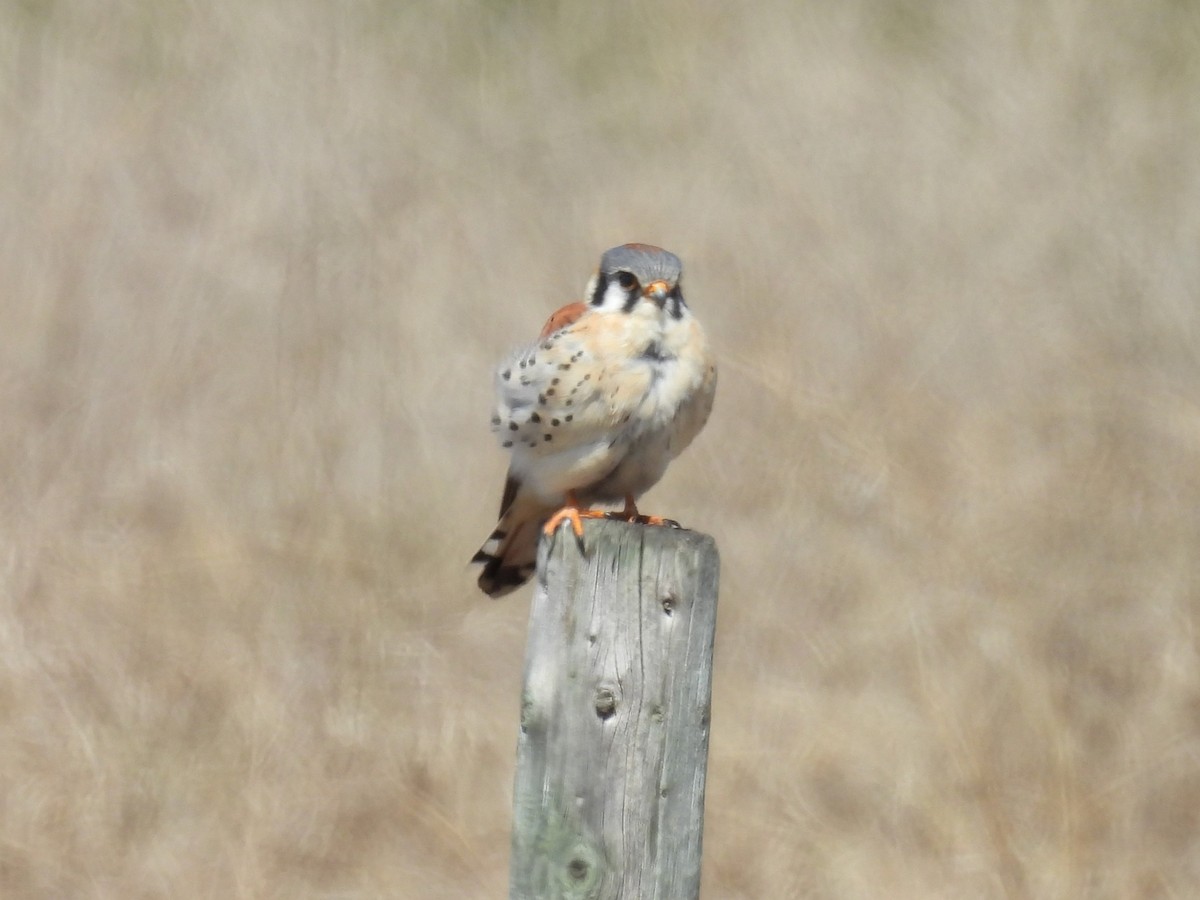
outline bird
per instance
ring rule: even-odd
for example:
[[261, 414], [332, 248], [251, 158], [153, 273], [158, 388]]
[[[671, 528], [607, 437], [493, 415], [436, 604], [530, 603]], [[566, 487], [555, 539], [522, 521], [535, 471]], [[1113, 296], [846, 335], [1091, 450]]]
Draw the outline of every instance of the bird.
[[[470, 562], [483, 565], [477, 584], [488, 595], [496, 599], [523, 585], [535, 572], [538, 539], [567, 523], [582, 547], [583, 518], [612, 517], [642, 524], [679, 526], [671, 520], [639, 513], [636, 499], [660, 480], [670, 462], [690, 444], [709, 419], [718, 372], [706, 334], [683, 297], [681, 260], [673, 253], [649, 244], [629, 243], [606, 250], [581, 299], [551, 314], [537, 340], [509, 356], [495, 370], [495, 407], [491, 427], [511, 456], [496, 528]], [[624, 503], [620, 512], [602, 512], [592, 505]]]

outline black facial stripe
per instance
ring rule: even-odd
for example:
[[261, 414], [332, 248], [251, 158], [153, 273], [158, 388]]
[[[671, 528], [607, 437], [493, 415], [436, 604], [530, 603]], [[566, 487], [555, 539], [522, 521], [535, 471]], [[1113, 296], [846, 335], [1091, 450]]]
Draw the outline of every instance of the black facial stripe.
[[640, 298], [638, 289], [636, 287], [629, 292], [623, 305], [623, 312], [630, 313], [636, 306]]
[[683, 315], [683, 307], [687, 305], [677, 284], [668, 297], [669, 305], [668, 307], [670, 315], [677, 320], [681, 319]]
[[597, 275], [595, 288], [589, 302], [593, 305], [598, 306], [602, 304], [606, 290], [608, 281], [607, 275], [602, 272]]

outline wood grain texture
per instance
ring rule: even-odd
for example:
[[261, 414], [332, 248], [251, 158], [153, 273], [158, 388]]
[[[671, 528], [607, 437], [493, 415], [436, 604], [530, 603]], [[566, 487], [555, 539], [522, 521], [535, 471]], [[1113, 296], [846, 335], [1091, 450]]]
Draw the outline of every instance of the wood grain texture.
[[693, 898], [698, 897], [719, 558], [711, 537], [684, 530], [593, 520], [586, 523], [583, 554], [568, 529], [539, 547], [538, 579], [530, 615], [516, 775], [510, 898]]

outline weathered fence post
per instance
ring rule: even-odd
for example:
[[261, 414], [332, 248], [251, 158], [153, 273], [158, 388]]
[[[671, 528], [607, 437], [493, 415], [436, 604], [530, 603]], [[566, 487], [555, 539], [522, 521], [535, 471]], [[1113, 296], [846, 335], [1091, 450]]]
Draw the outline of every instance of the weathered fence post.
[[538, 579], [530, 614], [515, 784], [510, 899], [585, 898], [589, 900], [687, 900], [698, 897], [719, 558], [712, 537], [689, 531], [593, 519], [585, 523], [585, 555], [566, 528], [539, 546]]

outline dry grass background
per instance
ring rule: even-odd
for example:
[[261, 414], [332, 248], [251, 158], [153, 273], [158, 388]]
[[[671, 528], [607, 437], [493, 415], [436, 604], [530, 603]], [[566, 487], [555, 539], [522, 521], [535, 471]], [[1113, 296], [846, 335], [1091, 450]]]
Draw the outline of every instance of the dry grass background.
[[691, 303], [713, 333], [723, 365], [715, 419], [646, 504], [717, 536], [724, 560], [703, 889], [707, 898], [1144, 898], [1200, 895], [1200, 8], [1190, 2], [1085, 2], [609, 3], [15, 0], [0, 7], [0, 712], [0, 896], [9, 897], [503, 897], [526, 599], [485, 602], [464, 562], [491, 528], [505, 461], [488, 432], [490, 365], [578, 292], [603, 248], [629, 239], [661, 243], [684, 257]]

